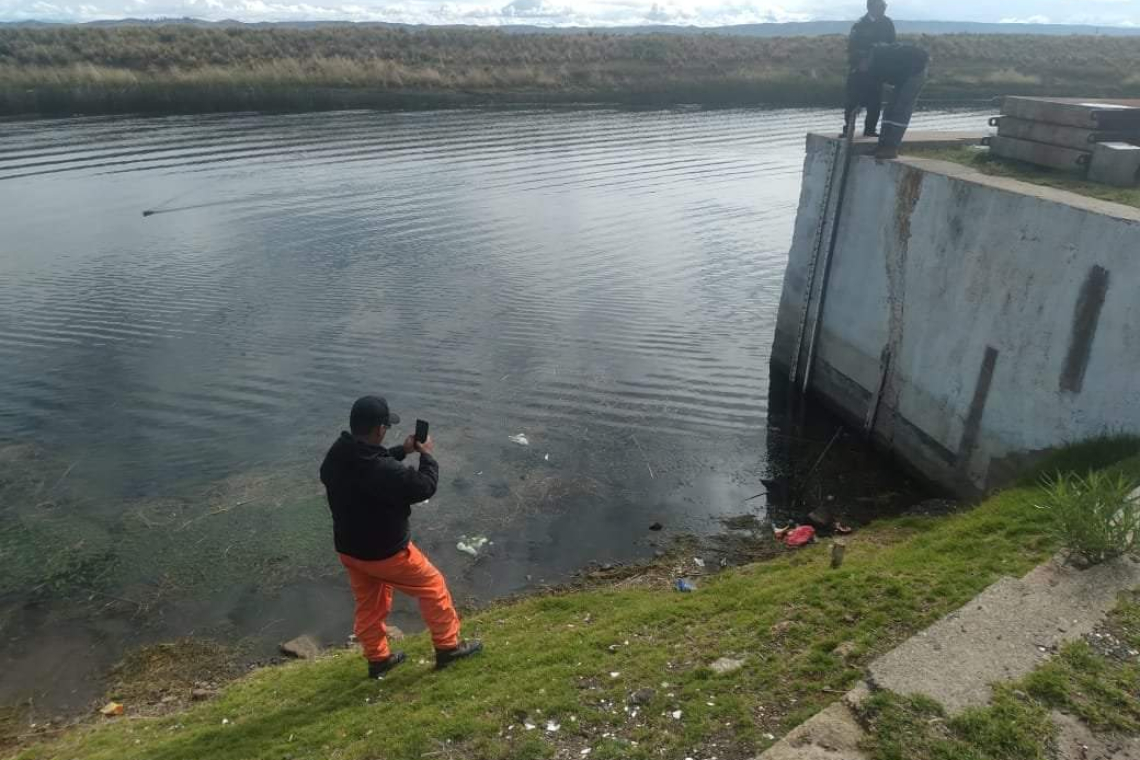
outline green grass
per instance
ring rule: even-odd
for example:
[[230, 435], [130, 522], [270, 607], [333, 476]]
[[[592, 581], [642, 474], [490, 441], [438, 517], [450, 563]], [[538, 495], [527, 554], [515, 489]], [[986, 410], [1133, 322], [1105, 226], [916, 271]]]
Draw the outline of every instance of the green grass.
[[[648, 758], [714, 754], [724, 757], [748, 757], [815, 712], [860, 678], [864, 664], [975, 595], [1001, 575], [1022, 575], [1053, 551], [1045, 513], [1035, 507], [1037, 487], [1021, 487], [996, 495], [972, 511], [946, 518], [907, 518], [880, 523], [850, 538], [844, 567], [831, 571], [826, 544], [705, 579], [692, 595], [652, 589], [596, 590], [533, 598], [486, 610], [464, 621], [467, 635], [480, 635], [489, 647], [481, 657], [438, 675], [418, 661], [430, 657], [429, 643], [421, 634], [406, 641], [411, 661], [381, 682], [365, 681], [362, 659], [346, 650], [317, 661], [260, 670], [228, 687], [219, 698], [180, 714], [158, 719], [122, 719], [65, 733], [53, 742], [26, 748], [20, 760], [56, 758], [250, 759], [479, 757], [523, 759], [551, 757], [556, 745], [574, 752], [592, 746], [591, 758]], [[643, 687], [655, 689], [653, 700], [634, 717], [625, 711], [628, 694]], [[746, 665], [735, 673], [716, 675], [707, 666], [723, 654], [743, 657]], [[1140, 474], [1140, 441], [1117, 450], [1132, 456], [1114, 468]], [[550, 718], [562, 724], [557, 734], [542, 730]], [[855, 648], [844, 658], [833, 651], [844, 642]], [[528, 732], [524, 720], [539, 726]]]
[[1131, 496], [1140, 484], [1136, 480], [1121, 474], [1109, 475], [1093, 471], [1085, 475], [1069, 474], [1048, 478], [1043, 485], [1044, 491], [1040, 506], [1053, 514], [1057, 539], [1072, 561], [1086, 565], [1098, 564], [1134, 552], [1140, 538], [1140, 504]]
[[[1054, 708], [1066, 711], [1080, 718], [1095, 730], [1140, 734], [1140, 661], [1135, 657], [1125, 660], [1106, 657], [1083, 640], [1066, 645], [1057, 657], [1027, 677], [1022, 686], [1029, 695]], [[1132, 650], [1140, 650], [1140, 593], [1125, 594], [1118, 606], [1110, 615], [1105, 629]]]
[[1140, 208], [1140, 188], [1119, 188], [1088, 181], [1069, 173], [990, 155], [988, 151], [971, 147], [936, 149], [917, 148], [906, 150], [904, 145], [905, 155], [917, 158], [926, 158], [953, 162], [973, 168], [984, 174], [1015, 179], [1034, 184], [1068, 191], [1094, 198]]
[[[492, 29], [446, 28], [413, 31], [352, 25], [306, 29], [272, 28], [207, 28], [147, 25], [106, 28], [77, 26], [0, 29], [0, 115], [25, 113], [192, 112], [258, 108], [294, 110], [374, 106], [417, 107], [496, 102], [608, 102], [657, 104], [842, 104], [847, 40], [842, 36], [766, 38], [710, 34], [686, 35], [581, 33], [515, 34]], [[961, 34], [917, 38], [934, 59], [925, 98], [985, 99], [1008, 94], [1126, 98], [1140, 82], [1140, 44], [1133, 38]]]
[[1048, 741], [1052, 728], [1047, 711], [1042, 706], [1019, 698], [1007, 687], [996, 689], [992, 704], [988, 708], [967, 710], [962, 715], [948, 718], [940, 704], [922, 696], [905, 697], [889, 692], [879, 692], [868, 698], [859, 711], [869, 733], [864, 748], [874, 760], [1049, 760]]
[[[864, 746], [873, 760], [1048, 760], [1055, 729], [1049, 717], [1050, 709], [1063, 710], [1083, 720], [1092, 730], [1132, 734], [1140, 733], [1140, 664], [1134, 656], [1125, 661], [1098, 653], [1084, 639], [1065, 646], [1059, 654], [1019, 682], [998, 685], [991, 706], [966, 711], [950, 719], [939, 704], [923, 697], [905, 697], [889, 692], [876, 693], [858, 708], [868, 730], [868, 738]], [[1104, 627], [1132, 649], [1140, 649], [1140, 593], [1124, 594]]]

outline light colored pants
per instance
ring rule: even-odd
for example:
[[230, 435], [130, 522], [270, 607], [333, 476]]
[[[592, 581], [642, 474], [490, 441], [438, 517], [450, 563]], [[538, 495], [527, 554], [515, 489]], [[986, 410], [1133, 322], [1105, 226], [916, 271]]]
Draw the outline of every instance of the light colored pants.
[[927, 73], [925, 69], [907, 79], [894, 89], [883, 116], [879, 142], [880, 146], [896, 148], [901, 145], [919, 95], [926, 81]]
[[354, 632], [361, 644], [365, 658], [371, 661], [383, 660], [390, 655], [385, 621], [390, 611], [394, 589], [417, 598], [423, 619], [430, 631], [435, 649], [454, 649], [459, 642], [460, 622], [443, 576], [412, 542], [404, 550], [387, 559], [368, 561], [341, 554], [340, 560], [347, 570], [355, 602]]

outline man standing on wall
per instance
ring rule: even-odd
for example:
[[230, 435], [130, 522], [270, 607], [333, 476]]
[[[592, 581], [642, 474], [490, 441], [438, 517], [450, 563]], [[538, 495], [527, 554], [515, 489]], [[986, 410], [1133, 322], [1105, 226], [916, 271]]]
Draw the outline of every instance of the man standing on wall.
[[859, 108], [867, 108], [863, 136], [872, 137], [878, 136], [877, 128], [882, 104], [882, 85], [874, 86], [872, 82], [857, 76], [859, 64], [876, 44], [888, 44], [896, 42], [896, 31], [892, 20], [884, 14], [888, 4], [883, 0], [867, 0], [867, 12], [853, 27], [849, 35], [848, 48], [849, 75], [847, 82], [844, 128], [841, 137], [846, 137], [849, 130], [854, 129], [854, 119]]
[[[410, 540], [410, 506], [427, 500], [435, 493], [438, 481], [438, 465], [432, 455], [435, 445], [429, 436], [422, 444], [410, 435], [402, 445], [387, 449], [381, 445], [390, 426], [399, 423], [400, 417], [390, 412], [385, 398], [366, 396], [355, 401], [350, 414], [350, 431], [343, 432], [327, 453], [319, 471], [333, 517], [335, 547], [347, 572], [355, 601], [354, 632], [362, 646], [370, 678], [378, 678], [407, 659], [403, 652], [390, 652], [385, 622], [395, 589], [416, 598], [435, 647], [437, 670], [483, 649], [480, 642], [459, 640], [460, 622], [443, 576]], [[420, 454], [418, 470], [403, 466], [402, 460], [414, 451]]]
[[911, 44], [896, 43], [875, 45], [859, 65], [859, 75], [868, 77], [872, 87], [881, 88], [884, 83], [892, 85], [893, 90], [883, 116], [882, 130], [875, 154], [875, 158], [886, 159], [896, 158], [919, 95], [926, 80], [929, 55], [924, 49]]

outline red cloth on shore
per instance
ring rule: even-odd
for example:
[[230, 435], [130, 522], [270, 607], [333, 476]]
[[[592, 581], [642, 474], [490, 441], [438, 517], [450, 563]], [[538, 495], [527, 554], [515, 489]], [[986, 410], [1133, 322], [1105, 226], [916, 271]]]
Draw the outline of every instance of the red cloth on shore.
[[816, 531], [812, 526], [805, 525], [795, 528], [784, 533], [781, 537], [782, 542], [790, 548], [797, 548], [806, 545], [814, 540]]

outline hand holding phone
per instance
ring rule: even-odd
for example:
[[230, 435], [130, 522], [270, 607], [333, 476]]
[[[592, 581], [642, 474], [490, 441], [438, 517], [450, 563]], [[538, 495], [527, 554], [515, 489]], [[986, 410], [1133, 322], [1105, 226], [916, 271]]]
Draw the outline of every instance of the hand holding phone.
[[417, 443], [422, 444], [427, 441], [429, 429], [429, 423], [426, 421], [421, 419], [417, 419], [416, 424], [415, 439]]

